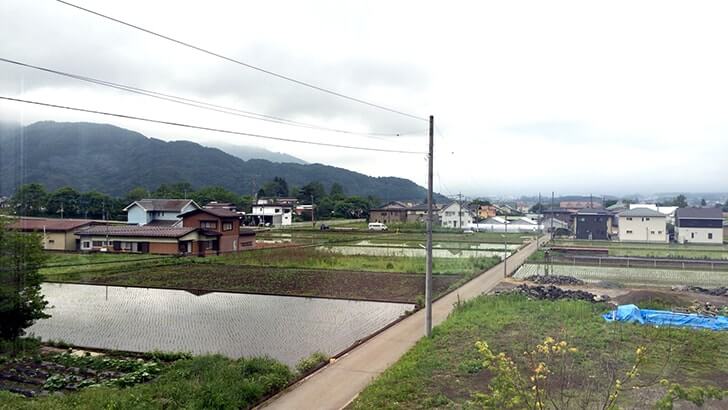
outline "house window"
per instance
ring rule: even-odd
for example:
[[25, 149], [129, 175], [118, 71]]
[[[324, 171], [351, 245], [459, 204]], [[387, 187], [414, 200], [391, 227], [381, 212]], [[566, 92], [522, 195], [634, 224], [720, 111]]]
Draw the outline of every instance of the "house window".
[[281, 209], [277, 208], [275, 209], [275, 213], [280, 213], [281, 211]]
[[628, 217], [626, 218], [628, 221], [632, 221], [634, 219], [632, 217]]
[[82, 244], [82, 248], [87, 249], [91, 247], [91, 243], [88, 241], [83, 241]]
[[53, 244], [56, 242], [52, 239], [49, 239], [48, 242], [49, 244]]
[[93, 247], [99, 247], [104, 246], [104, 242], [102, 241], [93, 241]]
[[626, 232], [627, 234], [631, 234], [634, 232], [631, 230], [627, 230]]
[[713, 239], [713, 235], [712, 233], [708, 233], [708, 239]]
[[231, 231], [233, 228], [233, 224], [230, 222], [226, 222], [222, 224], [222, 227], [223, 231]]
[[658, 231], [658, 234], [662, 234], [663, 232], [662, 231]]
[[650, 234], [654, 235], [655, 233], [655, 231], [650, 231]]
[[200, 223], [200, 227], [203, 229], [217, 229], [217, 222], [213, 221], [201, 221]]
[[646, 221], [650, 221], [650, 217], [646, 217], [645, 219]]
[[694, 239], [695, 237], [695, 233], [693, 232], [691, 232], [691, 239]]

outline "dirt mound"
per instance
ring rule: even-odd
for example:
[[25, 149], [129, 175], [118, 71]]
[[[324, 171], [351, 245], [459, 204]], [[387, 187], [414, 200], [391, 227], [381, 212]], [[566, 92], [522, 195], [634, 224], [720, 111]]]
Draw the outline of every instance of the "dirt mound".
[[653, 290], [635, 290], [614, 299], [620, 304], [634, 304], [641, 307], [644, 305], [654, 305], [677, 306], [687, 306], [691, 304], [693, 300], [690, 296], [682, 294]]
[[610, 299], [606, 296], [600, 296], [581, 290], [566, 290], [552, 285], [544, 286], [529, 286], [525, 284], [522, 284], [510, 291], [509, 293], [519, 293], [535, 299], [546, 300], [572, 299], [577, 300], [582, 300], [592, 302], [600, 302]]
[[582, 280], [578, 279], [571, 276], [557, 275], [532, 275], [524, 278], [524, 280], [540, 284], [561, 285], [583, 285], [586, 283]]

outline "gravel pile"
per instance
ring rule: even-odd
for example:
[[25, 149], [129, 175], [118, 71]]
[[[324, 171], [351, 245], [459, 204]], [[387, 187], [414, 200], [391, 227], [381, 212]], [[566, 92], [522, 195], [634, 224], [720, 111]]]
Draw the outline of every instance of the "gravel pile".
[[583, 285], [586, 283], [584, 281], [571, 276], [557, 275], [532, 275], [524, 278], [524, 280], [540, 284], [561, 285]]
[[728, 287], [706, 288], [701, 287], [697, 286], [673, 286], [671, 290], [678, 291], [687, 291], [704, 294], [716, 296], [724, 296], [728, 297]]
[[554, 300], [567, 299], [582, 300], [592, 302], [601, 302], [609, 299], [607, 295], [599, 296], [585, 291], [577, 290], [566, 290], [552, 285], [544, 286], [540, 285], [536, 286], [529, 286], [523, 283], [509, 292], [514, 293], [522, 294], [535, 299], [546, 300]]

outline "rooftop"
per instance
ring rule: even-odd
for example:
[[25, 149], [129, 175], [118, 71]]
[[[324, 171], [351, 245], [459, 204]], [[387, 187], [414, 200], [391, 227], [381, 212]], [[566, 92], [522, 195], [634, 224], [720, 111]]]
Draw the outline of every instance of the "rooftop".
[[27, 231], [69, 231], [95, 222], [94, 220], [82, 219], [68, 219], [46, 218], [30, 218], [22, 217], [7, 226], [11, 229], [17, 229]]
[[620, 217], [624, 216], [625, 217], [665, 217], [666, 215], [650, 208], [645, 208], [639, 207], [635, 208], [621, 212], [619, 215]]
[[679, 218], [702, 219], [723, 219], [722, 209], [718, 208], [679, 208], [676, 212], [676, 217]]
[[[93, 226], [81, 229], [74, 232], [78, 235], [104, 235], [115, 236], [138, 237], [173, 238], [178, 238], [198, 230], [198, 228], [190, 227], [174, 227], [125, 225], [126, 226]], [[203, 231], [207, 235], [219, 237], [220, 233]]]
[[193, 214], [201, 212], [209, 214], [215, 216], [223, 218], [231, 218], [229, 217], [237, 218], [240, 216], [238, 213], [225, 208], [202, 208], [200, 209], [192, 210], [178, 216], [182, 217]]
[[124, 212], [135, 204], [140, 206], [147, 211], [159, 211], [180, 212], [190, 202], [199, 208], [199, 206], [193, 201], [189, 199], [143, 199], [136, 201], [124, 208]]

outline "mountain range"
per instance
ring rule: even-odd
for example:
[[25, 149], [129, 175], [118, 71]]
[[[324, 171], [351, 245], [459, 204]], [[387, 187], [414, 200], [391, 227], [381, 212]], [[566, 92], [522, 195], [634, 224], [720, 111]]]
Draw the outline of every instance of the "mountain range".
[[[0, 195], [10, 195], [22, 184], [37, 182], [42, 184], [50, 191], [67, 185], [81, 191], [95, 190], [112, 195], [121, 196], [137, 186], [152, 190], [164, 183], [189, 182], [193, 187], [220, 186], [240, 194], [253, 194], [265, 183], [277, 176], [285, 179], [289, 185], [301, 186], [311, 182], [320, 182], [328, 189], [334, 182], [343, 185], [346, 195], [374, 196], [383, 201], [396, 200], [424, 201], [426, 189], [409, 180], [395, 177], [373, 177], [341, 168], [319, 164], [307, 164], [287, 162], [274, 162], [264, 159], [241, 159], [233, 153], [187, 141], [166, 141], [147, 137], [137, 132], [106, 124], [88, 123], [67, 123], [44, 121], [23, 127], [3, 125], [0, 129]], [[436, 201], [442, 201], [444, 197], [436, 194]]]

